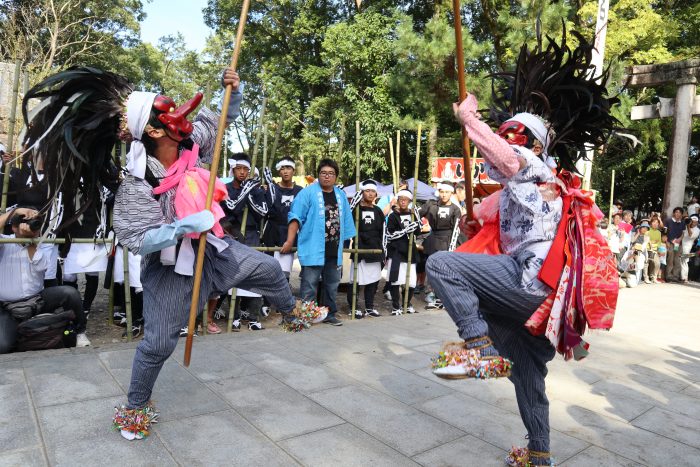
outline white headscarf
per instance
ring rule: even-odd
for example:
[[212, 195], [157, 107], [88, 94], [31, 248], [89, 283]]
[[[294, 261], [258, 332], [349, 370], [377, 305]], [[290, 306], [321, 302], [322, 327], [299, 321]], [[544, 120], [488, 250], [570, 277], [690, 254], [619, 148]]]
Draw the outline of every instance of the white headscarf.
[[551, 132], [546, 123], [542, 118], [530, 113], [523, 112], [515, 115], [507, 121], [517, 121], [527, 127], [532, 133], [543, 145], [542, 156], [545, 163], [551, 168], [556, 168], [557, 166], [556, 162], [548, 153], [548, 148], [551, 141]]
[[128, 128], [133, 138], [127, 158], [127, 169], [131, 175], [141, 179], [145, 178], [147, 158], [146, 150], [141, 140], [150, 116], [154, 101], [157, 95], [156, 93], [135, 91], [129, 95], [127, 102], [127, 122]]

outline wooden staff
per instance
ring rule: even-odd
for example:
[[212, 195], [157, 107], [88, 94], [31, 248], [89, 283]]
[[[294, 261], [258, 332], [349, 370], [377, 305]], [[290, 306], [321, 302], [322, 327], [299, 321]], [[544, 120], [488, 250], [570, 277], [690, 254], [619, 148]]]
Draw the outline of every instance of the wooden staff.
[[[356, 251], [354, 254], [353, 267], [353, 278], [351, 312], [351, 320], [355, 320], [355, 313], [357, 302], [358, 274], [358, 265], [359, 253], [356, 249], [359, 249], [359, 229], [360, 207], [359, 201], [355, 209], [355, 224], [356, 234], [354, 247]], [[355, 183], [356, 192], [360, 190], [359, 186], [360, 182], [360, 122], [356, 120], [356, 185]]]
[[[453, 9], [456, 47], [456, 57], [458, 72], [459, 96], [459, 102], [461, 102], [466, 98], [467, 92], [465, 81], [465, 74], [463, 44], [462, 36], [461, 13], [460, 0], [453, 0]], [[462, 125], [463, 170], [465, 175], [465, 191], [466, 197], [465, 201], [468, 219], [473, 219], [473, 189], [471, 175], [471, 158], [469, 138], [465, 127]]]
[[[413, 201], [410, 209], [411, 213], [411, 222], [416, 221], [415, 216], [417, 197], [419, 166], [421, 140], [422, 124], [419, 122], [417, 132], [417, 143], [414, 170]], [[409, 298], [412, 252], [415, 239], [415, 233], [411, 232], [409, 236], [408, 252], [407, 257], [407, 266], [406, 277], [404, 287], [404, 301], [403, 312], [407, 313]]]
[[[12, 93], [12, 98], [9, 119], [7, 146], [6, 149], [9, 155], [14, 153], [14, 135], [16, 120], [16, 111], [19, 91], [19, 87], [21, 67], [21, 62], [17, 59], [15, 66]], [[2, 194], [0, 201], [0, 212], [4, 212], [7, 206], [7, 199], [9, 184], [10, 168], [10, 164], [3, 164], [4, 168]]]
[[[207, 232], [202, 232], [200, 235], [198, 248], [189, 318], [183, 365], [187, 368], [190, 363], [194, 331], [196, 322], [201, 284]], [[211, 209], [215, 184], [217, 177], [223, 138], [226, 127], [226, 119], [232, 91], [232, 85], [226, 85], [219, 121], [211, 166], [205, 209]], [[250, 0], [243, 0], [243, 4], [237, 32], [234, 51], [230, 65], [230, 69], [236, 70], [243, 37], [244, 28], [247, 18]]]

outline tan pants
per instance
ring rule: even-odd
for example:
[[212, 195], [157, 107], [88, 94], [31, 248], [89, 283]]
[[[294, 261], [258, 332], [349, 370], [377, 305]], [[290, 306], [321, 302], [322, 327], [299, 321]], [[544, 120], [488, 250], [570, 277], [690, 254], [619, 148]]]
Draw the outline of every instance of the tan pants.
[[680, 250], [674, 252], [674, 244], [667, 241], [667, 258], [666, 275], [665, 280], [679, 280], [680, 276], [680, 255], [681, 257]]

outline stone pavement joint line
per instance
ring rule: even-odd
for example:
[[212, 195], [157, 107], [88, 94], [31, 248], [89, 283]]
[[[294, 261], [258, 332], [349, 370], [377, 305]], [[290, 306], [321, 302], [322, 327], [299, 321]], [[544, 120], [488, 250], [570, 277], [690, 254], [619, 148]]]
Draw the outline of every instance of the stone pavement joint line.
[[[506, 380], [470, 381], [439, 380], [430, 373], [430, 359], [444, 341], [456, 338], [455, 328], [444, 311], [422, 311], [416, 315], [357, 320], [338, 328], [320, 325], [300, 334], [286, 334], [270, 325], [266, 331], [200, 337], [195, 341], [191, 368], [182, 367], [182, 344], [163, 368], [153, 396], [162, 418], [150, 438], [139, 442], [127, 442], [110, 428], [113, 406], [125, 402], [135, 344], [0, 355], [0, 466], [92, 466], [123, 465], [378, 466], [500, 466], [509, 447], [526, 444], [512, 385]], [[546, 386], [551, 403], [552, 451], [559, 466], [696, 466], [700, 455], [700, 342], [693, 331], [700, 328], [700, 288], [669, 284], [622, 290], [613, 331], [588, 333], [592, 354], [582, 362], [565, 362], [558, 356], [551, 364]]]

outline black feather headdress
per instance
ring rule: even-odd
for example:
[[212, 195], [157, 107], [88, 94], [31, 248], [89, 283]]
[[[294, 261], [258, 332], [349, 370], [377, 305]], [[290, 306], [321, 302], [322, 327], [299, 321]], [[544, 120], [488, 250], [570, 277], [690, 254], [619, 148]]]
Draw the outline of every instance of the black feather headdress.
[[610, 108], [618, 102], [618, 98], [609, 98], [606, 87], [608, 71], [594, 77], [595, 68], [592, 63], [593, 45], [577, 32], [571, 31], [579, 43], [573, 50], [567, 44], [566, 31], [564, 27], [561, 44], [547, 35], [548, 46], [544, 49], [539, 31], [537, 48], [530, 50], [523, 44], [514, 71], [494, 74], [492, 84], [493, 107], [490, 117], [499, 125], [517, 113], [526, 112], [543, 118], [551, 130], [547, 148], [549, 155], [557, 158], [561, 168], [576, 172], [575, 164], [578, 159], [585, 158], [586, 150], [602, 146], [607, 140], [617, 121], [610, 113]]
[[61, 195], [64, 210], [61, 224], [54, 230], [61, 230], [76, 220], [90, 205], [99, 201], [102, 187], [116, 189], [120, 169], [111, 154], [118, 139], [124, 102], [134, 87], [124, 78], [115, 74], [88, 67], [74, 67], [46, 78], [27, 92], [24, 98], [22, 107], [27, 135], [23, 139], [24, 149], [36, 166], [43, 165], [49, 189], [49, 200], [41, 211], [47, 211], [54, 199]]

